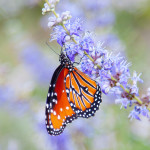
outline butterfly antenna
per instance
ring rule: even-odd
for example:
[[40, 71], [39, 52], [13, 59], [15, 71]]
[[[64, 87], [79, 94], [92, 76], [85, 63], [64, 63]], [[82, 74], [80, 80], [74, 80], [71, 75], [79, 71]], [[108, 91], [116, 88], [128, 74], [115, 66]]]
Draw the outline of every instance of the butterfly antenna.
[[65, 43], [63, 43], [63, 46], [61, 48], [61, 54], [65, 49]]
[[55, 54], [59, 55], [49, 44], [46, 40], [46, 44]]

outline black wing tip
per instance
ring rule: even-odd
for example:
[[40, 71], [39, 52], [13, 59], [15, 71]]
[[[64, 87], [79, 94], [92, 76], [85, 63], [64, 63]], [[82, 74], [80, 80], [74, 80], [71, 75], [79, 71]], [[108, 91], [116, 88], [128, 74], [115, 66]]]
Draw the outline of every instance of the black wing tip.
[[66, 118], [66, 119], [63, 123], [61, 127], [58, 129], [54, 129], [52, 123], [48, 124], [50, 123], [47, 122], [48, 120], [46, 115], [46, 128], [49, 135], [53, 136], [57, 136], [62, 134], [64, 130], [67, 125], [68, 124], [72, 122], [73, 120], [77, 119], [77, 115], [75, 114], [74, 114], [71, 116]]

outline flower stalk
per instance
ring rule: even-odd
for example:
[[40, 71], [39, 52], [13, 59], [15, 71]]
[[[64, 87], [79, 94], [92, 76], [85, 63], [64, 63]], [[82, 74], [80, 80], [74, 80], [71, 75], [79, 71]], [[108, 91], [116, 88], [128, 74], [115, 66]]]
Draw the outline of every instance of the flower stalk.
[[[140, 106], [144, 105], [144, 102], [135, 94], [136, 92], [135, 93], [135, 88], [127, 87], [119, 82], [119, 76], [122, 74], [120, 74], [116, 76], [116, 75], [114, 76], [110, 74], [110, 78], [109, 80], [111, 83], [111, 87], [119, 87], [125, 92], [123, 96], [123, 98], [125, 98], [132, 97], [128, 99], [130, 99], [130, 101], [136, 100], [138, 105]], [[59, 22], [61, 23], [57, 22], [59, 23], [55, 23], [59, 25], [64, 29], [66, 33], [75, 44], [80, 46], [81, 49], [82, 47], [81, 43], [78, 42], [67, 28], [64, 22], [64, 21]], [[96, 60], [96, 59], [89, 55], [87, 51], [83, 49], [84, 56], [85, 54], [91, 62], [92, 61], [94, 66], [100, 70], [102, 69], [102, 66], [97, 63]], [[51, 11], [57, 19], [58, 17], [59, 19], [59, 15], [55, 12], [55, 9], [52, 9]], [[51, 8], [51, 5], [48, 0], [45, 0], [45, 1], [50, 8]], [[147, 104], [146, 108], [150, 111], [150, 109]], [[135, 86], [137, 81], [139, 80], [137, 78], [134, 85]], [[67, 19], [66, 20], [70, 18], [70, 15], [69, 18], [66, 14], [67, 18], [66, 16]], [[124, 64], [127, 62], [122, 62], [120, 63]], [[110, 89], [109, 86], [107, 89]], [[138, 110], [140, 109], [136, 109], [136, 111]], [[109, 90], [105, 90], [107, 91]], [[137, 88], [136, 89], [137, 91]]]

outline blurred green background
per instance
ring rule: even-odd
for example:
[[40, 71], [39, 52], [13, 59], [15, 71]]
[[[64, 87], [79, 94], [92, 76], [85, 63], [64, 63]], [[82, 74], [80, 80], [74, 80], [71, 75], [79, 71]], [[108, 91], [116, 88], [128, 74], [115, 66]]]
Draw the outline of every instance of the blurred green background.
[[[127, 118], [130, 110], [120, 109], [120, 106], [114, 104], [114, 98], [113, 100], [108, 96], [103, 96], [103, 103], [100, 110], [95, 116], [95, 117], [88, 120], [80, 119], [69, 125], [61, 139], [49, 137], [44, 127], [43, 127], [45, 123], [43, 119], [44, 115], [45, 103], [48, 87], [52, 74], [59, 63], [58, 56], [46, 45], [46, 41], [50, 38], [50, 31], [47, 27], [47, 16], [42, 16], [41, 12], [44, 2], [39, 0], [29, 0], [25, 1], [21, 0], [3, 1], [0, 2], [0, 99], [0, 150], [28, 150], [26, 149], [37, 150], [69, 149], [94, 150], [149, 150], [150, 148], [150, 122], [144, 118], [140, 121], [135, 120], [131, 121]], [[131, 71], [135, 70], [139, 73], [142, 72], [142, 79], [144, 80], [144, 84], [140, 86], [140, 95], [145, 94], [150, 84], [149, 76], [150, 72], [149, 66], [150, 62], [150, 0], [141, 0], [125, 1], [113, 0], [108, 3], [110, 3], [109, 8], [115, 17], [115, 21], [111, 24], [104, 26], [96, 26], [94, 32], [99, 36], [110, 33], [116, 35], [125, 49], [122, 53], [127, 57], [128, 61], [132, 62]], [[60, 48], [56, 42], [52, 42], [51, 46], [59, 53], [60, 52]], [[91, 23], [88, 14], [91, 14], [90, 10], [85, 10], [85, 17], [87, 17], [87, 22]], [[66, 142], [67, 148], [59, 147], [59, 145], [65, 138]], [[80, 1], [71, 1], [71, 5], [75, 5], [78, 7]], [[62, 9], [66, 7], [65, 4], [58, 7]], [[118, 53], [120, 48], [116, 46]], [[25, 49], [29, 49], [29, 51], [24, 52]], [[108, 9], [104, 9], [106, 13]], [[39, 68], [35, 66], [39, 64]], [[41, 69], [44, 73], [40, 73]], [[44, 82], [41, 78], [45, 78]]]

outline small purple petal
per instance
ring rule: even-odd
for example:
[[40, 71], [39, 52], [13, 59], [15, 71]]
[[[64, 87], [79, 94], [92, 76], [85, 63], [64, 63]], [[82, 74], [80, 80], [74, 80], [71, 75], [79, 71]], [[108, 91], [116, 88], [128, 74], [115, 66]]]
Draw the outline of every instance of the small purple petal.
[[146, 117], [149, 118], [150, 116], [149, 115], [149, 111], [146, 107], [142, 107], [144, 108], [141, 108], [141, 114]]
[[140, 109], [136, 107], [130, 112], [130, 113], [128, 117], [129, 118], [132, 120], [133, 119], [141, 120], [139, 116], [140, 112]]

